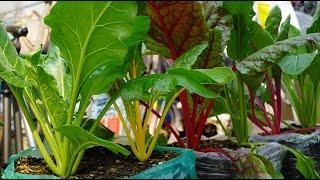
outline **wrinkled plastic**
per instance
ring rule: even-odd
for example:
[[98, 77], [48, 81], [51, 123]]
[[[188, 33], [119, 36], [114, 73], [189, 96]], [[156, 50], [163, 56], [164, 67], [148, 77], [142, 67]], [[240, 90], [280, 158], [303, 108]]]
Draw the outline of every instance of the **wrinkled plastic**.
[[[320, 173], [320, 132], [319, 130], [309, 134], [305, 134], [291, 133], [269, 136], [264, 136], [256, 135], [252, 136], [249, 140], [251, 142], [277, 142], [284, 145], [298, 150], [315, 161], [316, 169]], [[296, 162], [296, 159], [294, 155], [290, 153], [286, 153], [287, 151], [282, 149], [282, 153], [285, 153], [285, 155], [283, 159], [282, 164], [278, 164], [277, 169], [281, 169], [282, 174], [287, 178], [303, 178], [302, 174], [299, 173], [295, 166]], [[284, 167], [281, 165], [283, 164], [287, 165]]]
[[[239, 173], [234, 166], [232, 161], [222, 153], [214, 152], [203, 153], [201, 152], [196, 152], [196, 164], [197, 174], [200, 179], [227, 179], [242, 178], [244, 175]], [[274, 165], [276, 172], [280, 172], [282, 165], [282, 159], [286, 153], [286, 149], [281, 145], [275, 142], [269, 143], [264, 145], [257, 148], [257, 154], [262, 156], [270, 161]], [[240, 148], [236, 150], [233, 150], [225, 148], [223, 149], [230, 154], [246, 157], [251, 150], [247, 148]], [[256, 178], [266, 178], [266, 174], [255, 174]]]
[[156, 151], [165, 152], [174, 152], [180, 154], [180, 156], [174, 159], [168, 161], [160, 165], [153, 167], [142, 172], [134, 176], [130, 177], [132, 179], [196, 179], [197, 177], [195, 165], [195, 154], [193, 150], [173, 147], [161, 147], [159, 146], [155, 148]]
[[60, 179], [56, 176], [52, 175], [38, 175], [26, 174], [16, 173], [15, 170], [15, 166], [14, 162], [21, 157], [25, 157], [29, 156], [37, 158], [43, 157], [39, 154], [39, 151], [35, 148], [31, 148], [21, 151], [17, 154], [10, 156], [9, 160], [8, 161], [8, 165], [4, 171], [3, 172], [2, 178], [5, 179]]
[[[167, 152], [174, 152], [181, 155], [174, 159], [167, 161], [162, 164], [155, 166], [144, 171], [138, 174], [129, 178], [132, 179], [181, 179], [185, 178], [190, 179], [195, 179], [197, 178], [195, 166], [195, 155], [193, 150], [187, 149], [178, 148], [170, 147], [156, 147], [154, 151]], [[9, 158], [7, 167], [4, 171], [2, 177], [4, 179], [59, 179], [59, 177], [52, 175], [41, 175], [21, 174], [15, 172], [15, 166], [14, 162], [20, 157], [25, 157], [29, 156], [38, 158], [41, 157], [37, 149], [33, 148], [29, 148], [29, 149], [22, 151], [15, 155], [13, 155]]]

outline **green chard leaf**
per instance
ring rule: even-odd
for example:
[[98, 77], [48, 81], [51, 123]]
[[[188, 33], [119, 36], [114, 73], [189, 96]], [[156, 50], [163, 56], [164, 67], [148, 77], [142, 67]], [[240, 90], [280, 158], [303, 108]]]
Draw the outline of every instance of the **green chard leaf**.
[[182, 68], [191, 69], [191, 68], [196, 61], [198, 57], [208, 45], [206, 44], [200, 44], [195, 46], [189, 50], [187, 51], [177, 58], [170, 68]]
[[294, 149], [287, 147], [286, 148], [292, 153], [293, 153], [297, 160], [296, 167], [298, 170], [305, 178], [310, 179], [319, 179], [320, 177], [320, 176], [317, 172], [315, 167], [315, 163], [314, 160], [306, 156], [302, 153]]
[[58, 2], [52, 9], [49, 15], [45, 19], [45, 23], [51, 27], [52, 32], [50, 40], [60, 48], [62, 57], [69, 63], [72, 71], [72, 75], [73, 83], [83, 85], [85, 81], [94, 71], [102, 66], [116, 65], [117, 66], [123, 65], [125, 56], [128, 49], [124, 42], [132, 33], [137, 11], [137, 4], [134, 2], [107, 2], [85, 2], [81, 3], [71, 2]]
[[295, 76], [300, 74], [311, 65], [317, 54], [318, 53], [306, 53], [308, 54], [303, 54], [286, 56], [286, 57], [281, 60], [278, 64], [283, 72], [284, 72], [291, 75], [295, 75]]
[[276, 41], [281, 41], [287, 39], [289, 34], [290, 28], [290, 18], [291, 20], [290, 14], [283, 23], [280, 28], [280, 30], [277, 38]]
[[268, 16], [265, 23], [266, 28], [264, 29], [266, 30], [271, 34], [274, 39], [278, 36], [278, 31], [282, 17], [280, 8], [277, 5], [273, 8], [272, 8], [268, 15]]
[[116, 153], [120, 153], [126, 156], [130, 154], [130, 152], [126, 149], [109, 141], [101, 139], [97, 137], [85, 130], [79, 127], [73, 126], [62, 126], [59, 128], [55, 130], [60, 133], [64, 136], [71, 140], [71, 142], [75, 145], [76, 149], [75, 154], [79, 153], [82, 150], [86, 149], [90, 147], [98, 146], [102, 146], [107, 148], [113, 152]]
[[248, 2], [250, 1], [245, 2], [233, 1], [224, 1], [223, 3], [223, 7], [232, 15], [233, 19], [233, 29], [231, 30], [230, 39], [228, 42], [227, 53], [228, 51], [228, 56], [237, 61], [240, 61], [249, 55], [253, 53], [253, 51], [250, 44], [250, 37], [251, 37], [249, 28], [248, 28], [250, 23], [252, 22], [252, 18], [254, 14], [252, 7], [253, 6], [253, 2]]
[[24, 88], [27, 84], [25, 80], [24, 81], [25, 75], [25, 64], [23, 59], [19, 57], [14, 46], [11, 42], [7, 34], [7, 33], [1, 24], [0, 25], [0, 77], [5, 81], [10, 84], [14, 86]]
[[165, 57], [174, 60], [187, 51], [195, 46], [195, 45], [202, 44], [206, 41], [207, 37], [207, 28], [205, 20], [203, 14], [203, 9], [202, 5], [198, 2], [194, 1], [190, 2], [178, 1], [148, 1], [146, 7], [146, 15], [150, 16], [151, 22], [150, 30], [147, 37], [146, 41], [146, 45], [148, 49]]
[[251, 24], [250, 31], [251, 29], [250, 43], [252, 50], [256, 51], [265, 47], [269, 45], [275, 44], [274, 43], [274, 41], [272, 37], [269, 33], [269, 32], [265, 30], [256, 22], [251, 22], [250, 26]]
[[236, 65], [238, 70], [243, 74], [251, 74], [251, 75], [259, 72], [263, 72], [272, 64], [276, 64], [291, 52], [294, 52], [299, 48], [307, 46], [319, 48], [320, 46], [320, 33], [312, 33], [314, 34], [310, 34], [289, 39], [277, 42], [273, 45], [267, 46], [252, 54]]

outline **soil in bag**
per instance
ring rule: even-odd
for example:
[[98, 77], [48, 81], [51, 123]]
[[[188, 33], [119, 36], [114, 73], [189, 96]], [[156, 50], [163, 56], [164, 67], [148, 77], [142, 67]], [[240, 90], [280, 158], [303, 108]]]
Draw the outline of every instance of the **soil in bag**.
[[[128, 178], [154, 166], [158, 165], [175, 158], [179, 156], [179, 154], [172, 152], [162, 152], [154, 151], [149, 159], [144, 162], [140, 162], [132, 153], [127, 157], [120, 154], [115, 154], [108, 150], [102, 147], [94, 147], [87, 150], [86, 151], [77, 171], [70, 179], [100, 179], [105, 178], [109, 179], [120, 178]], [[53, 174], [46, 164], [42, 158], [22, 157], [17, 159], [15, 163], [15, 170], [17, 173], [28, 174], [42, 175], [44, 174], [51, 175]], [[131, 148], [125, 147], [129, 150]]]

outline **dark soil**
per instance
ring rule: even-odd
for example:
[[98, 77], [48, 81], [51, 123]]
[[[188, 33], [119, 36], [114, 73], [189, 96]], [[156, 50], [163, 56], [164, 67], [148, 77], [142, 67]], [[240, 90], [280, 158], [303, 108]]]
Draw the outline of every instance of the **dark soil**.
[[[126, 157], [120, 154], [115, 154], [108, 150], [104, 148], [100, 147], [95, 147], [87, 150], [76, 174], [70, 177], [70, 179], [98, 179], [102, 178], [105, 179], [126, 178], [137, 174], [156, 165], [161, 164], [165, 162], [175, 158], [179, 156], [178, 154], [170, 152], [162, 152], [154, 151], [149, 159], [145, 162], [141, 162], [135, 157], [133, 153]], [[46, 164], [43, 159], [40, 159], [28, 157], [22, 157], [16, 161], [15, 165], [15, 169], [17, 173], [38, 174], [36, 175], [45, 174], [52, 174], [52, 173]], [[126, 148], [130, 149], [129, 147]]]
[[[222, 141], [213, 139], [209, 140], [201, 140], [200, 143], [200, 149], [218, 148], [226, 148], [230, 149], [235, 150], [241, 147], [237, 145], [237, 144], [229, 140]], [[175, 147], [179, 147], [179, 145], [176, 141], [175, 143], [171, 144], [171, 146]], [[182, 139], [182, 140], [186, 145], [186, 139]]]

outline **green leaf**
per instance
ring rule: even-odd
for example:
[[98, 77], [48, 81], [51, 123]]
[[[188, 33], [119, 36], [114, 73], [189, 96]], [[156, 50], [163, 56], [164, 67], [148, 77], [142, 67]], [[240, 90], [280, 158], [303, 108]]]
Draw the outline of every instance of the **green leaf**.
[[120, 153], [126, 156], [130, 154], [130, 152], [126, 149], [109, 141], [101, 139], [97, 137], [85, 130], [79, 127], [73, 126], [62, 126], [59, 128], [55, 130], [65, 137], [66, 137], [75, 145], [76, 149], [75, 153], [78, 153], [82, 150], [86, 149], [90, 147], [98, 146], [102, 146], [106, 148], [114, 153]]
[[27, 84], [25, 80], [24, 81], [25, 75], [25, 64], [23, 59], [19, 57], [17, 53], [15, 48], [8, 37], [7, 33], [3, 27], [4, 26], [0, 25], [0, 77], [6, 82], [14, 86], [19, 87], [25, 87]]
[[278, 64], [283, 72], [284, 72], [291, 75], [298, 75], [300, 74], [306, 69], [310, 66], [314, 59], [317, 54], [315, 53], [311, 53], [313, 54], [307, 53], [309, 54], [303, 54], [287, 56], [281, 60]]
[[207, 69], [219, 66], [223, 66], [223, 60], [222, 49], [221, 45], [222, 35], [221, 30], [215, 29], [213, 29], [209, 31], [209, 35], [208, 46], [198, 57], [197, 60], [193, 66], [193, 68], [196, 68]]
[[288, 37], [289, 32], [290, 28], [290, 15], [289, 15], [281, 26], [280, 29], [278, 36], [276, 40], [277, 41], [281, 41], [287, 39]]
[[245, 2], [231, 1], [224, 1], [223, 3], [223, 7], [232, 15], [233, 19], [233, 29], [231, 30], [230, 39], [228, 43], [227, 52], [228, 52], [228, 56], [237, 61], [240, 61], [249, 55], [253, 53], [253, 50], [251, 49], [250, 42], [250, 37], [251, 37], [249, 28], [248, 28], [250, 23], [252, 22], [252, 18], [254, 13], [252, 8], [253, 4], [253, 2], [248, 2], [250, 1]]
[[197, 45], [184, 53], [176, 59], [174, 63], [172, 64], [170, 68], [182, 68], [191, 69], [191, 68], [197, 59], [198, 57], [208, 45], [209, 44], [199, 44], [201, 45]]
[[265, 168], [268, 174], [271, 175], [272, 179], [276, 179], [277, 175], [272, 163], [267, 159], [262, 156], [261, 156], [257, 154], [253, 154], [255, 157], [262, 161]]
[[83, 85], [89, 75], [102, 66], [109, 66], [109, 64], [122, 65], [128, 48], [123, 41], [130, 37], [133, 31], [133, 28], [137, 12], [137, 6], [136, 2], [112, 2], [85, 2], [81, 3], [73, 2], [59, 2], [52, 8], [50, 13], [45, 19], [45, 23], [51, 27], [51, 41], [60, 48], [62, 57], [69, 63], [72, 73], [73, 84], [78, 84]]
[[306, 178], [309, 179], [319, 179], [320, 177], [316, 170], [315, 165], [315, 164], [314, 160], [306, 156], [297, 150], [287, 147], [286, 148], [292, 153], [293, 153], [296, 158], [297, 162], [296, 165], [297, 170]]
[[319, 70], [320, 64], [320, 54], [318, 54], [314, 59], [311, 65], [303, 72], [303, 76], [309, 75], [316, 89], [317, 83], [319, 86], [320, 82]]
[[[153, 97], [155, 92], [161, 96], [164, 96], [169, 93], [176, 90], [177, 87], [183, 87], [190, 91], [191, 93], [195, 93], [201, 96], [208, 98], [214, 98], [218, 96], [215, 93], [207, 89], [196, 81], [190, 78], [183, 75], [173, 74], [168, 73], [166, 74], [154, 74], [140, 78], [131, 80], [124, 85], [121, 89], [121, 94], [125, 99], [129, 101], [140, 100], [148, 100]], [[190, 75], [192, 72], [190, 69]]]
[[195, 46], [195, 45], [202, 44], [206, 41], [207, 37], [207, 28], [204, 16], [203, 15], [203, 8], [200, 3], [195, 1], [189, 2], [177, 1], [173, 2], [165, 1], [148, 1], [146, 7], [146, 15], [150, 16], [151, 22], [151, 26], [146, 41], [146, 45], [148, 49], [161, 55], [167, 58], [174, 60], [187, 51]]
[[295, 52], [298, 48], [306, 46], [316, 47], [320, 47], [320, 33], [313, 33], [315, 34], [310, 34], [289, 39], [277, 42], [273, 45], [267, 46], [252, 54], [236, 65], [238, 70], [243, 74], [254, 74], [258, 72], [263, 72], [272, 64], [276, 64], [291, 52]]
[[273, 37], [269, 34], [269, 32], [265, 30], [256, 22], [252, 22], [251, 25], [253, 27], [250, 27], [251, 33], [250, 40], [251, 48], [255, 51], [256, 51], [269, 45], [275, 44], [274, 43]]
[[[93, 133], [96, 137], [106, 140], [110, 140], [109, 141], [113, 140], [114, 134], [116, 134], [101, 124], [99, 124], [97, 128]], [[82, 128], [87, 131], [91, 130], [90, 129], [93, 125], [95, 121], [94, 119], [85, 119], [82, 125]]]
[[271, 34], [274, 39], [278, 36], [278, 29], [280, 25], [281, 19], [282, 19], [281, 12], [280, 8], [277, 5], [273, 8], [272, 8], [268, 15], [268, 16], [265, 23], [266, 28], [264, 29], [266, 30]]
[[2, 120], [0, 120], [0, 126], [3, 126], [4, 124]]
[[290, 24], [290, 27], [288, 37], [289, 38], [300, 36], [301, 34], [300, 30], [298, 29], [294, 26]]
[[310, 33], [315, 33], [320, 31], [320, 4], [318, 3], [317, 9], [314, 15], [313, 21], [311, 25], [307, 30], [308, 35]]
[[224, 84], [229, 82], [235, 79], [235, 74], [232, 70], [231, 68], [227, 67], [215, 67], [217, 68], [209, 69], [195, 69], [195, 71], [198, 71], [210, 77], [211, 79], [220, 84]]
[[71, 77], [70, 73], [67, 72], [68, 70], [67, 64], [65, 60], [60, 56], [60, 51], [58, 47], [53, 44], [52, 45], [49, 49], [48, 54], [48, 55], [44, 61], [42, 66], [45, 71], [52, 76], [53, 76], [56, 81], [57, 85], [57, 88], [60, 94], [66, 102], [69, 101], [71, 92]]
[[[224, 49], [226, 45], [226, 43], [229, 39], [230, 35], [230, 30], [232, 26], [232, 16], [222, 7], [224, 2], [220, 1], [201, 1], [202, 4], [204, 8], [204, 13], [207, 24], [207, 26], [211, 32], [213, 30], [220, 32], [221, 32], [222, 40], [219, 40], [221, 45], [222, 49]], [[209, 31], [209, 43], [210, 41], [210, 36], [211, 36]]]

